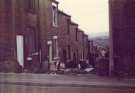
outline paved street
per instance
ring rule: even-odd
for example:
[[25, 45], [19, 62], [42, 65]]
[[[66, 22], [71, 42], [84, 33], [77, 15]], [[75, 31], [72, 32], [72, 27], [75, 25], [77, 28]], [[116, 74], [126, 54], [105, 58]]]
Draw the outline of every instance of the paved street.
[[119, 81], [117, 79], [113, 79], [109, 78], [101, 77], [94, 75], [90, 74], [88, 75], [62, 75], [38, 74], [27, 74], [23, 73], [19, 74], [7, 74], [1, 73], [0, 76], [0, 93], [19, 93], [17, 92], [24, 93], [64, 93], [62, 92], [67, 93], [105, 93], [135, 93], [135, 81], [133, 80], [127, 80], [127, 79]]

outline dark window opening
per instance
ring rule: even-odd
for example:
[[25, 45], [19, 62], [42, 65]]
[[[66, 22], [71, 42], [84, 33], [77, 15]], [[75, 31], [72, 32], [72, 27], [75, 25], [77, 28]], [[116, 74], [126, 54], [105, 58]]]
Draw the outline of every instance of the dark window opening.
[[67, 19], [67, 34], [70, 34], [70, 19]]
[[25, 37], [25, 42], [27, 53], [28, 56], [32, 56], [32, 54], [36, 52], [36, 46], [37, 48], [36, 44], [36, 40], [35, 29], [30, 27], [28, 27], [27, 30]]
[[75, 38], [76, 36], [76, 41], [78, 41], [78, 28], [76, 28], [76, 35]]
[[56, 50], [57, 46], [56, 43], [57, 42], [55, 38], [53, 41], [53, 58], [57, 57], [57, 48]]
[[36, 1], [34, 0], [28, 0], [27, 3], [27, 9], [25, 9], [29, 12], [30, 12], [34, 13], [36, 10]]
[[68, 58], [71, 59], [71, 48], [69, 44], [68, 47]]

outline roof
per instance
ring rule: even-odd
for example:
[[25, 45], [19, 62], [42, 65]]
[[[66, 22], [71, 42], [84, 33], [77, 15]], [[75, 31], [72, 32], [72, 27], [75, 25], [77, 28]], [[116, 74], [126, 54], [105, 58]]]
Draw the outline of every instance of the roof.
[[60, 10], [57, 11], [63, 15], [70, 17], [72, 17], [70, 15]]
[[80, 32], [81, 32], [85, 33], [84, 32], [82, 29], [78, 28], [79, 33]]
[[78, 32], [84, 34], [84, 32], [82, 30], [78, 29]]
[[78, 26], [78, 24], [72, 21], [70, 22], [73, 26], [74, 25]]
[[88, 37], [87, 33], [86, 35], [85, 33], [84, 36]]
[[55, 0], [50, 0], [53, 2], [57, 4], [59, 4], [59, 2]]
[[84, 33], [84, 37], [88, 38], [88, 35]]

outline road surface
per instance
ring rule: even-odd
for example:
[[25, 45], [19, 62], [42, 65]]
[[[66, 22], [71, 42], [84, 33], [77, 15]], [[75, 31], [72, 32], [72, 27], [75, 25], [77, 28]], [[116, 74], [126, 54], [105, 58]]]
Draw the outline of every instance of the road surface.
[[19, 74], [9, 73], [11, 74], [0, 73], [0, 93], [135, 93], [135, 81], [133, 80], [123, 80], [119, 81], [115, 79], [109, 78], [101, 77], [94, 75], [61, 75], [37, 74], [29, 74], [23, 73]]

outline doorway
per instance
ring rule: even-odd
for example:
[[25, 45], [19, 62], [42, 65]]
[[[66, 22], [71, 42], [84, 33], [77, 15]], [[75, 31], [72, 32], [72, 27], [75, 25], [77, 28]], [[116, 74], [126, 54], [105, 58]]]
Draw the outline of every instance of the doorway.
[[24, 66], [24, 36], [22, 35], [17, 35], [16, 37], [17, 51], [17, 61], [19, 62], [19, 66], [20, 64], [23, 68]]

